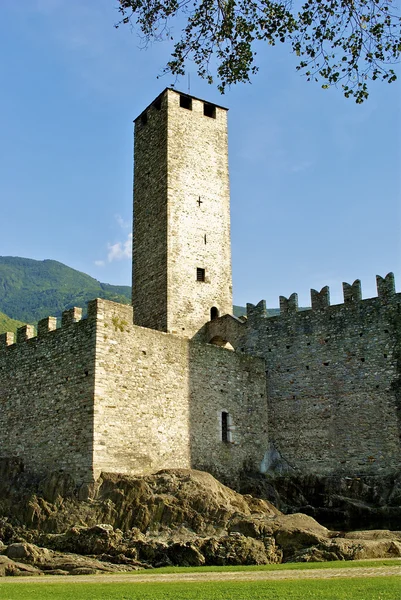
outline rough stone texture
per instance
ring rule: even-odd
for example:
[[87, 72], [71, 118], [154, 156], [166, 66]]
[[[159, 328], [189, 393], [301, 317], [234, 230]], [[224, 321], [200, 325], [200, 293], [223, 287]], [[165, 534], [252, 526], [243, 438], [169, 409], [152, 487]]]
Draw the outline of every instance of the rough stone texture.
[[[211, 107], [215, 118], [204, 116], [205, 102], [168, 89], [135, 120], [134, 232], [133, 269], [133, 304], [136, 324], [191, 338], [210, 318], [212, 306], [223, 314], [232, 313], [232, 294], [227, 131], [227, 110], [220, 107]], [[197, 281], [197, 268], [205, 269], [205, 281]], [[181, 96], [191, 104], [191, 110], [180, 106]]]
[[28, 339], [23, 335], [17, 336], [17, 343], [0, 347], [0, 456], [17, 457], [23, 459], [26, 469], [39, 473], [59, 469], [72, 473], [77, 480], [90, 482], [93, 478], [92, 466], [93, 408], [95, 365], [95, 322], [90, 319], [66, 325], [60, 329], [45, 333], [42, 324], [39, 336]]
[[[87, 320], [74, 322], [80, 316], [73, 308], [65, 315], [62, 328], [45, 334], [41, 327], [41, 336], [3, 348], [0, 354], [0, 384], [2, 408], [0, 415], [0, 455], [22, 459], [27, 469], [38, 474], [57, 469], [67, 472], [78, 482], [91, 482], [104, 471], [132, 474], [153, 472], [162, 468], [203, 468], [233, 483], [243, 469], [258, 470], [267, 444], [266, 391], [263, 360], [176, 336], [132, 325], [132, 307], [97, 299], [89, 303]], [[221, 411], [230, 414], [229, 442], [222, 441]]]
[[295, 300], [280, 299], [284, 314], [268, 318], [264, 300], [256, 306], [248, 305], [248, 319], [243, 321], [227, 316], [210, 323], [204, 328], [205, 340], [227, 341], [238, 351], [265, 358], [268, 395], [269, 434], [270, 445], [266, 454], [263, 468], [264, 472], [299, 472], [323, 475], [341, 474], [352, 475], [368, 474], [381, 476], [399, 471], [401, 463], [401, 389], [400, 385], [401, 367], [400, 341], [401, 337], [401, 294], [395, 294], [392, 273], [384, 279], [378, 278], [378, 298], [360, 300], [360, 282], [344, 286], [345, 304], [328, 306], [329, 291], [326, 287], [319, 293], [312, 291], [313, 310], [298, 311]]
[[[284, 515], [265, 501], [234, 492], [205, 472], [178, 469], [162, 471], [153, 475], [131, 477], [117, 474], [103, 474], [94, 488], [90, 501], [79, 500], [75, 489], [65, 492], [68, 488], [58, 476], [59, 486], [52, 485], [53, 502], [39, 491], [49, 488], [47, 481], [28, 482], [26, 473], [12, 479], [12, 487], [7, 487], [0, 479], [0, 514], [8, 514], [7, 518], [0, 518], [0, 574], [20, 574], [28, 564], [48, 574], [68, 573], [79, 574], [169, 565], [231, 565], [277, 563], [291, 561], [349, 560], [359, 558], [401, 557], [401, 531], [368, 531], [343, 533], [326, 529], [310, 517], [302, 514]], [[38, 507], [34, 521], [25, 519], [33, 502]]]
[[320, 523], [331, 529], [351, 530], [355, 529], [378, 528], [401, 529], [401, 496], [400, 492], [401, 474], [352, 476], [336, 475], [324, 476], [308, 474], [293, 470], [282, 474], [243, 474], [239, 488], [239, 491], [268, 499], [280, 510], [286, 513], [303, 512], [313, 517]]
[[[130, 473], [149, 473], [161, 468], [190, 467], [203, 469], [233, 482], [243, 468], [258, 469], [267, 444], [267, 418], [263, 361], [211, 345], [207, 345], [176, 336], [132, 325], [132, 308], [97, 299], [97, 332], [94, 437], [94, 466], [96, 476], [102, 471]], [[230, 443], [222, 442], [221, 421], [222, 410], [230, 414]]]

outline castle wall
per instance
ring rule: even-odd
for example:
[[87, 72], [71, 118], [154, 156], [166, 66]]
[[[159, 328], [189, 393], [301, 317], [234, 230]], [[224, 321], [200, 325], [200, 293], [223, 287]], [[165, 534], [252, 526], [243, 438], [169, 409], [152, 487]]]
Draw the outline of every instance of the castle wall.
[[[98, 325], [96, 358], [94, 460], [96, 474], [105, 471], [132, 473], [146, 473], [165, 468], [201, 468], [224, 477], [235, 477], [245, 464], [258, 469], [267, 445], [267, 426], [264, 363], [258, 359], [244, 356], [210, 345], [202, 345], [187, 339], [131, 325], [133, 311], [128, 307], [97, 299], [97, 319]], [[222, 442], [221, 421], [222, 410], [230, 414], [230, 442]]]
[[51, 318], [42, 320], [38, 326], [38, 335], [34, 336], [33, 327], [26, 326], [18, 330], [16, 344], [11, 333], [0, 336], [0, 457], [21, 457], [27, 470], [39, 474], [61, 469], [73, 474], [78, 482], [92, 481], [93, 392], [95, 363], [95, 323], [89, 319], [79, 322], [82, 310], [74, 309], [63, 314], [63, 327], [55, 331], [56, 320]]
[[281, 315], [267, 318], [264, 301], [257, 306], [248, 305], [248, 319], [244, 324], [227, 317], [218, 322], [209, 323], [209, 338], [219, 336], [231, 342], [238, 351], [244, 351], [265, 358], [268, 393], [269, 439], [289, 465], [306, 473], [331, 474], [385, 474], [399, 470], [401, 463], [401, 364], [400, 357], [401, 321], [401, 295], [391, 292], [391, 277], [382, 281], [378, 298], [361, 300], [360, 283], [344, 287], [345, 302], [341, 305], [330, 306], [327, 287], [319, 293], [312, 291], [312, 310], [298, 311], [296, 294], [289, 299], [281, 298]]
[[[264, 361], [247, 356], [213, 345], [190, 342], [189, 346], [191, 455], [194, 468], [208, 471], [232, 486], [241, 469], [259, 472], [268, 444], [268, 426], [265, 369]], [[223, 411], [229, 414], [230, 443], [221, 443], [221, 415]]]

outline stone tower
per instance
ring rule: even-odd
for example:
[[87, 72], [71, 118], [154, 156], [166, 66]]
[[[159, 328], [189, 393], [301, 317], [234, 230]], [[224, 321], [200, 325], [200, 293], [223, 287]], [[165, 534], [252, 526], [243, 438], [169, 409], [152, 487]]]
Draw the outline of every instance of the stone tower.
[[179, 335], [191, 337], [211, 318], [232, 312], [232, 294], [227, 127], [227, 110], [171, 89], [166, 89], [135, 121], [134, 215], [133, 252], [133, 303], [135, 324]]

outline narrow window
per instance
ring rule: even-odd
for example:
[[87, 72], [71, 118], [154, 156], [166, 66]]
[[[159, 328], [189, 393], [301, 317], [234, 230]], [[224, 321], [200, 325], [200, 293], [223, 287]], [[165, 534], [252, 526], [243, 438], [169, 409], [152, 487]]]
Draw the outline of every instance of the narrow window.
[[229, 438], [229, 413], [225, 411], [224, 410], [221, 414], [221, 430], [222, 442], [227, 443], [230, 441]]
[[204, 103], [203, 111], [205, 116], [212, 118], [216, 118], [216, 108], [214, 105], [206, 103]]
[[208, 235], [204, 234], [204, 243], [206, 246], [207, 242], [207, 236]]
[[210, 311], [210, 316], [211, 320], [213, 320], [219, 317], [219, 311], [217, 307], [212, 307]]
[[196, 280], [200, 282], [204, 282], [205, 280], [205, 269], [201, 268], [197, 268], [196, 273]]
[[156, 110], [160, 111], [161, 109], [161, 98], [157, 98], [153, 104], [153, 106], [154, 106]]
[[192, 99], [189, 97], [184, 95], [180, 95], [180, 107], [184, 108], [188, 110], [192, 110]]
[[141, 120], [142, 125], [146, 125], [147, 123], [147, 115], [146, 111], [143, 113], [142, 113], [140, 118]]

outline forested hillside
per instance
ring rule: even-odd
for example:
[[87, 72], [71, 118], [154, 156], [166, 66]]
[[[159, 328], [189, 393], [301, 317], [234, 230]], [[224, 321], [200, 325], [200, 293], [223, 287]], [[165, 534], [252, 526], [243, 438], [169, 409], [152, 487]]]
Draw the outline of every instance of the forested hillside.
[[39, 261], [20, 257], [0, 257], [0, 311], [4, 313], [9, 317], [27, 323], [34, 323], [41, 319], [51, 315], [59, 317], [63, 311], [74, 306], [82, 307], [85, 311], [87, 301], [98, 297], [124, 303], [130, 303], [131, 290], [130, 286], [115, 286], [102, 283], [85, 274], [56, 261], [50, 260]]
[[[0, 257], [0, 333], [7, 331], [15, 331], [20, 326], [26, 323], [36, 324], [38, 320], [50, 316], [60, 317], [63, 311], [74, 306], [82, 307], [85, 313], [87, 302], [97, 297], [127, 304], [131, 302], [131, 286], [118, 286], [102, 283], [86, 274], [71, 268], [59, 262], [52, 260], [39, 261], [20, 257]], [[233, 306], [233, 314], [237, 316], [246, 315], [246, 307]], [[268, 309], [268, 316], [274, 316], [279, 313], [279, 309]]]
[[0, 312], [0, 334], [6, 332], [12, 332], [16, 333], [17, 328], [22, 326], [25, 324], [24, 323], [10, 318], [6, 315], [4, 313]]

